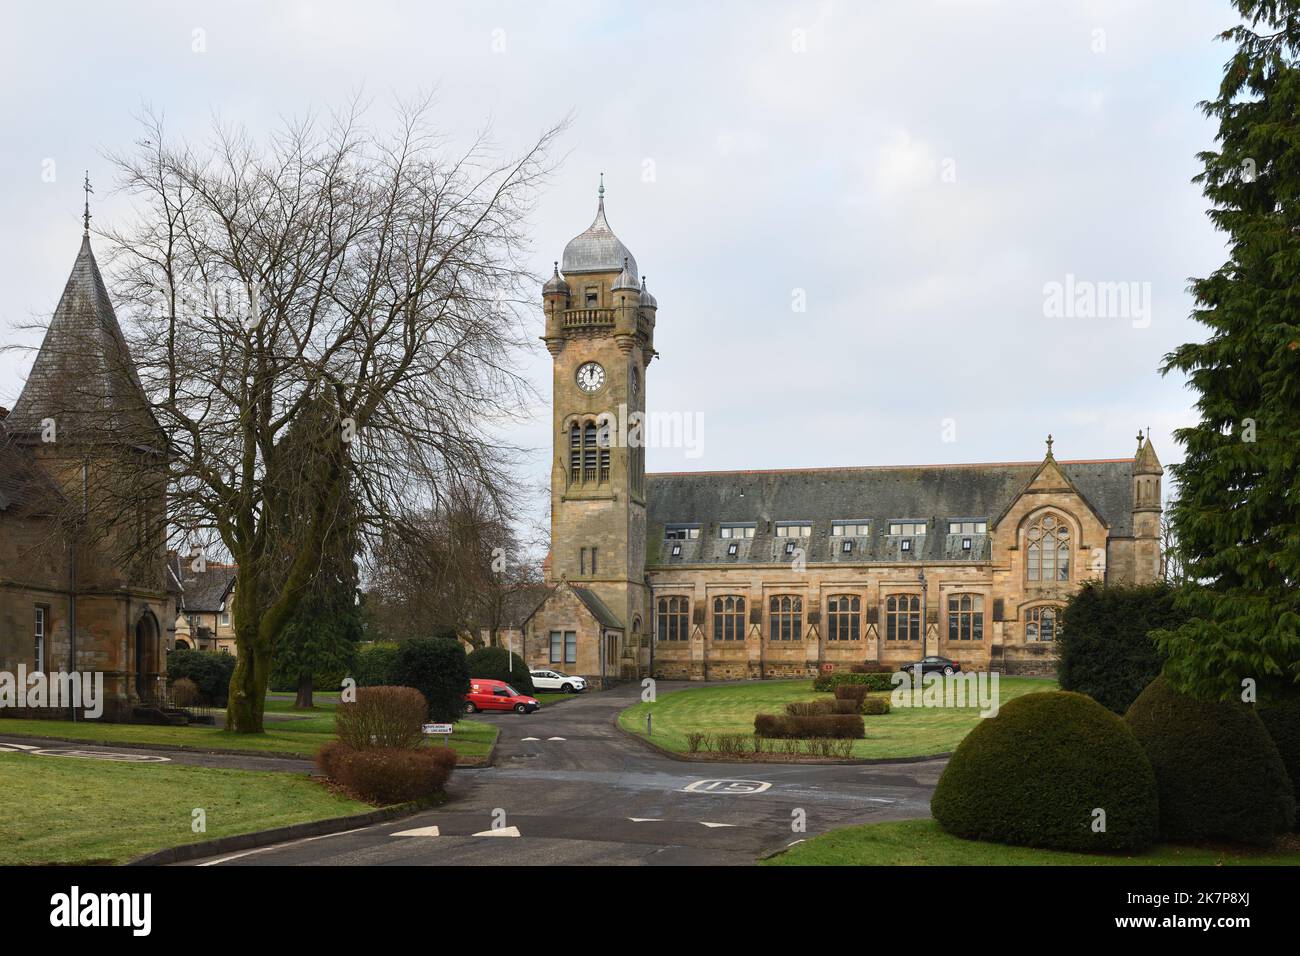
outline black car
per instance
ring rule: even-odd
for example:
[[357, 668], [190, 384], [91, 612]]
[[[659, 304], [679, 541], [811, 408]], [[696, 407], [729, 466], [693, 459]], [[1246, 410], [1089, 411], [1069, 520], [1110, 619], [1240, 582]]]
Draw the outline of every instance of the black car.
[[948, 658], [940, 656], [927, 656], [919, 661], [906, 663], [900, 666], [899, 670], [911, 674], [915, 674], [915, 669], [919, 664], [922, 674], [939, 672], [945, 675], [951, 675], [961, 670], [960, 664]]

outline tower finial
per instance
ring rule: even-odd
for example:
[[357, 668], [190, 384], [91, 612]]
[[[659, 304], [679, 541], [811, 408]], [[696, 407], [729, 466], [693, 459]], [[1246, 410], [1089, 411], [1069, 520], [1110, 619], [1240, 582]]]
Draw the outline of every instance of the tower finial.
[[85, 202], [83, 216], [83, 236], [89, 237], [89, 225], [91, 217], [89, 209], [89, 196], [93, 191], [89, 178], [88, 170], [86, 170], [83, 186], [85, 197]]
[[600, 182], [598, 190], [598, 198], [603, 204], [603, 199], [605, 192], [605, 188], [603, 182], [603, 171], [600, 174]]
[[1054, 442], [1053, 437], [1050, 432], [1046, 439], [1047, 451], [1047, 455], [1050, 459], [1053, 453], [1052, 448]]

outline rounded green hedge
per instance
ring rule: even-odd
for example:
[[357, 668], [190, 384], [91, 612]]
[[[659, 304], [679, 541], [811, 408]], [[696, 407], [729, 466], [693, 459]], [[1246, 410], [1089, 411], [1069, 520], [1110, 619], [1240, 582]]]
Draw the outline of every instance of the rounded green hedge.
[[1295, 801], [1280, 755], [1254, 706], [1237, 702], [1203, 701], [1182, 694], [1163, 676], [1156, 678], [1131, 705], [1125, 719], [1148, 754], [1158, 782], [1161, 836], [1169, 841], [1220, 838], [1261, 845], [1271, 844], [1277, 835], [1288, 830], [1294, 821]]
[[1293, 829], [1300, 831], [1300, 695], [1293, 695], [1288, 698], [1265, 705], [1261, 705], [1259, 715], [1276, 746], [1292, 786], [1293, 794], [1297, 800], [1297, 809]]
[[467, 661], [471, 679], [484, 679], [504, 681], [523, 695], [531, 696], [535, 694], [535, 689], [529, 668], [520, 656], [500, 647], [484, 647], [476, 649], [468, 654]]
[[1122, 719], [1097, 702], [1081, 694], [1058, 691], [1023, 695], [1004, 704], [996, 716], [984, 719], [962, 740], [941, 776], [931, 802], [932, 815], [945, 831], [961, 837], [1025, 846], [1090, 852], [1143, 848], [1156, 839], [1158, 814], [1155, 774], [1140, 745]]

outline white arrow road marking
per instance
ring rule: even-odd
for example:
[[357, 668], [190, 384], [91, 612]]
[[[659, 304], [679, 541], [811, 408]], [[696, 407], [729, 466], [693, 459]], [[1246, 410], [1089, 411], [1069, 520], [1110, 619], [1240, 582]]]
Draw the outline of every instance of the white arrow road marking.
[[555, 736], [547, 738], [548, 741], [565, 741], [566, 738]]
[[439, 827], [435, 825], [396, 832], [389, 834], [393, 837], [436, 837], [440, 836]]
[[5, 749], [11, 749], [21, 751], [32, 751], [42, 749], [38, 746], [34, 745], [26, 745], [17, 743], [7, 742], [2, 745]]
[[736, 826], [731, 824], [708, 822], [700, 821], [702, 825], [711, 828], [720, 828], [733, 827]]
[[486, 830], [472, 834], [472, 836], [479, 837], [520, 837], [521, 835], [517, 827], [513, 826]]
[[523, 741], [538, 741], [539, 739], [538, 737], [526, 737], [520, 739]]
[[663, 822], [657, 818], [639, 818], [631, 817], [626, 819], [630, 820], [629, 821], [638, 823], [643, 822]]

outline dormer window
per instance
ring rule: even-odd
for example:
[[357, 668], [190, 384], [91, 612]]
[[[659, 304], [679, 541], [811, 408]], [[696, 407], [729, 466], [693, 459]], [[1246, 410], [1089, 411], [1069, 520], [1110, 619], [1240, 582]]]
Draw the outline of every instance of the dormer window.
[[964, 535], [975, 534], [982, 534], [987, 533], [987, 521], [962, 520], [962, 521], [949, 521], [949, 534], [960, 534]]
[[666, 540], [695, 540], [699, 538], [700, 534], [700, 525], [674, 524], [666, 525], [664, 536]]
[[927, 534], [927, 524], [923, 521], [900, 521], [889, 523], [889, 535], [921, 536]]
[[802, 523], [776, 523], [775, 533], [777, 537], [805, 538], [811, 536], [811, 525]]
[[831, 535], [836, 537], [845, 536], [869, 536], [869, 523], [864, 520], [860, 521], [851, 521], [833, 522], [831, 526]]
[[754, 538], [756, 525], [753, 523], [724, 523], [719, 526], [719, 537], [724, 539], [735, 538]]

